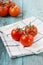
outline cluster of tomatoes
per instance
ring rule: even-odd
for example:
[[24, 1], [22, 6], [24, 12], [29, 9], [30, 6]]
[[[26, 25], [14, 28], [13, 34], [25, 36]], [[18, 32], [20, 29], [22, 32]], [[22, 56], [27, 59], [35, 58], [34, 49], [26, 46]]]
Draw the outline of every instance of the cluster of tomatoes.
[[20, 7], [15, 4], [15, 3], [11, 1], [3, 2], [0, 1], [0, 16], [2, 16], [3, 17], [8, 15], [16, 17], [17, 16], [20, 14]]
[[37, 35], [38, 31], [37, 27], [34, 25], [30, 25], [32, 26], [26, 26], [22, 29], [18, 28], [13, 29], [11, 32], [11, 37], [15, 40], [21, 42], [23, 46], [27, 47], [32, 45], [34, 41], [34, 37]]

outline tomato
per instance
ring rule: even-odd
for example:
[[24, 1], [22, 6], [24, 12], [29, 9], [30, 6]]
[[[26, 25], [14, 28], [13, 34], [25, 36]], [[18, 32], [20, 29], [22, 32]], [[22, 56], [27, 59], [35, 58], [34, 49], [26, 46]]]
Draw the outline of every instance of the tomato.
[[34, 25], [33, 25], [30, 27], [27, 26], [25, 29], [25, 30], [27, 33], [33, 35], [31, 36], [36, 36], [38, 31], [36, 26]]
[[19, 41], [22, 34], [23, 35], [26, 33], [18, 28], [16, 28], [11, 31], [11, 35], [14, 40]]
[[33, 44], [34, 38], [33, 36], [29, 34], [30, 35], [22, 35], [20, 39], [21, 44], [25, 47], [31, 46]]
[[9, 8], [12, 6], [15, 6], [15, 3], [11, 1], [7, 1], [9, 2], [2, 3]]
[[20, 8], [16, 5], [11, 7], [10, 6], [9, 13], [10, 15], [15, 17], [19, 15], [20, 13]]
[[9, 11], [8, 12], [8, 8], [6, 6], [2, 5], [1, 7], [0, 5], [0, 16], [7, 16]]
[[7, 2], [3, 3], [3, 6], [4, 4], [7, 8], [11, 7], [9, 5], [9, 3], [5, 3]]
[[4, 3], [0, 1], [0, 5], [2, 5]]
[[30, 34], [34, 36], [36, 36], [38, 32], [37, 27], [33, 25], [30, 30], [30, 32], [27, 32]]

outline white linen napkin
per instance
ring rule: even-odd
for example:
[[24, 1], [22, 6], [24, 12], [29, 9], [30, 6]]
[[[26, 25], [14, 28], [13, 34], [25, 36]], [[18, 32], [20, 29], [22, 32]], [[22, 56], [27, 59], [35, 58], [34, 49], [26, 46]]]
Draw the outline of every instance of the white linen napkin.
[[[34, 54], [38, 54], [42, 52], [43, 52], [43, 28], [41, 28], [43, 25], [43, 23], [38, 19], [34, 17], [33, 17], [26, 19], [13, 24], [8, 25], [6, 26], [0, 27], [0, 36], [4, 44], [4, 46], [5, 46], [8, 53], [11, 58], [13, 58], [26, 55]], [[21, 43], [14, 40], [12, 38], [10, 34], [11, 30], [16, 27], [20, 27], [20, 28], [25, 26], [29, 24], [31, 20], [32, 24], [35, 24], [33, 25], [37, 26], [38, 30], [38, 34], [36, 36], [34, 40], [34, 44], [32, 46], [28, 47], [24, 47]]]

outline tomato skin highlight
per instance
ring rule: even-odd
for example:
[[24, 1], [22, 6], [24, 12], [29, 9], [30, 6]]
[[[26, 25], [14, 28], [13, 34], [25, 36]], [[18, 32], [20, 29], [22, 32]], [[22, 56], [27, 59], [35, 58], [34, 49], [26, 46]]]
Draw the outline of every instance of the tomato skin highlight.
[[11, 7], [10, 6], [9, 12], [10, 16], [16, 17], [17, 16], [20, 14], [20, 8], [16, 5]]
[[34, 37], [31, 35], [22, 35], [20, 39], [21, 44], [25, 47], [28, 47], [32, 45], [34, 40]]

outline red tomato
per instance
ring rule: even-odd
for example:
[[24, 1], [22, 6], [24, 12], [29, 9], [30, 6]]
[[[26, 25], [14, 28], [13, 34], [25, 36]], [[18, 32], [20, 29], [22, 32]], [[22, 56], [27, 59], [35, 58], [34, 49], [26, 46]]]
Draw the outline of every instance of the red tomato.
[[2, 3], [9, 8], [12, 6], [15, 6], [15, 3], [11, 1], [7, 1], [9, 2]]
[[1, 7], [0, 5], [0, 16], [7, 16], [9, 11], [7, 7], [2, 5]]
[[21, 44], [22, 44], [26, 47], [31, 46], [33, 44], [34, 38], [33, 36], [29, 34], [30, 35], [22, 35], [20, 39]]
[[30, 29], [30, 33], [29, 31], [28, 33], [34, 36], [36, 36], [38, 32], [37, 27], [33, 25]]
[[4, 3], [0, 1], [0, 5], [2, 5]]
[[10, 6], [15, 6], [15, 2], [9, 2], [9, 6], [12, 7]]
[[9, 4], [5, 2], [5, 3], [2, 4], [4, 5], [8, 8], [10, 8]]
[[11, 7], [10, 6], [9, 13], [10, 15], [15, 17], [19, 15], [20, 13], [20, 8], [16, 5]]
[[31, 36], [36, 36], [38, 31], [36, 26], [32, 25], [31, 27], [26, 27], [25, 30], [27, 33], [33, 35]]
[[22, 34], [23, 35], [26, 33], [18, 28], [15, 29], [14, 28], [11, 32], [11, 34], [12, 38], [16, 40], [17, 41], [19, 41]]

